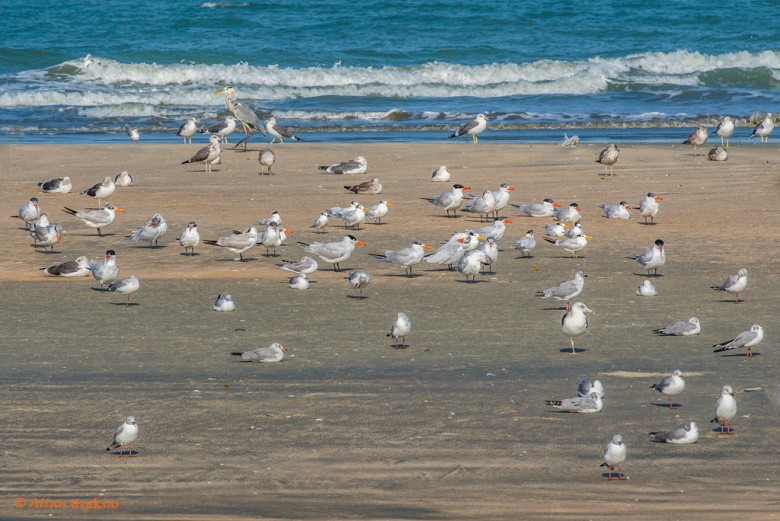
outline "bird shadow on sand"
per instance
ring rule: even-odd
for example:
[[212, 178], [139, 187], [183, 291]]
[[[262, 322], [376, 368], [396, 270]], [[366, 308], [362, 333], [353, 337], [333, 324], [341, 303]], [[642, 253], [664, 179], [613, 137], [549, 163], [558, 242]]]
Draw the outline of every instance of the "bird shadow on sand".
[[745, 302], [744, 299], [736, 300], [736, 301], [733, 299], [722, 299], [724, 300], [719, 300], [716, 302], [725, 303], [743, 303]]
[[600, 475], [604, 478], [615, 480], [627, 480], [628, 478], [623, 474], [619, 474], [615, 472], [604, 472]]
[[121, 457], [134, 457], [139, 455], [139, 452], [135, 450], [127, 451], [120, 452], [119, 450], [115, 450], [117, 451], [109, 452], [109, 455], [115, 456], [119, 457], [121, 453]]
[[408, 344], [403, 344], [397, 343], [399, 344], [391, 344], [390, 347], [396, 349], [405, 349], [411, 346]]
[[659, 403], [653, 402], [652, 405], [657, 407], [670, 409], [675, 410], [683, 407], [683, 405], [682, 404], [674, 403], [670, 406], [668, 403]]
[[198, 256], [201, 254], [199, 253], [188, 253], [182, 252], [181, 251], [180, 256], [185, 256], [189, 257], [194, 256]]
[[46, 250], [42, 250], [40, 249], [41, 247], [36, 246], [36, 251], [37, 253], [41, 253], [49, 255], [54, 254], [61, 254], [64, 252], [60, 251]]
[[567, 354], [576, 354], [584, 353], [588, 351], [588, 349], [582, 348], [575, 348], [573, 353], [571, 347], [567, 347], [559, 349], [559, 352]]
[[456, 279], [455, 282], [463, 284], [473, 284], [488, 283], [491, 281], [482, 279], [478, 280], [472, 280]]
[[373, 222], [369, 223], [367, 222], [364, 224], [368, 225], [372, 225], [379, 226], [389, 224], [386, 222]]
[[641, 225], [645, 225], [649, 226], [651, 225], [655, 225], [658, 223], [654, 222], [646, 222], [640, 221], [637, 223]]
[[240, 263], [253, 261], [257, 261], [259, 259], [255, 258], [251, 258], [247, 257], [248, 258], [243, 258], [243, 260], [236, 260], [232, 258], [229, 258], [217, 259], [216, 262], [233, 262]]
[[729, 430], [724, 429], [719, 425], [712, 429], [712, 433], [727, 435], [735, 434], [737, 432], [732, 428]]
[[542, 308], [542, 311], [566, 311], [566, 307], [565, 306], [561, 306], [559, 307], [554, 307]]
[[[721, 357], [728, 357], [745, 358], [749, 358], [746, 353], [734, 353], [730, 354], [725, 354], [719, 356]], [[753, 352], [752, 355], [753, 357], [762, 355], [758, 352]]]
[[94, 291], [102, 293], [108, 293], [108, 290], [104, 288], [98, 287], [93, 287], [89, 288], [92, 289]]
[[132, 249], [139, 249], [156, 250], [165, 248], [169, 247], [166, 245], [134, 245], [136, 246], [131, 246]]
[[663, 274], [649, 274], [645, 273], [645, 274], [633, 272], [633, 275], [645, 278], [656, 278], [663, 277]]
[[354, 295], [347, 295], [347, 298], [355, 300], [365, 300], [369, 298], [368, 296]]
[[113, 302], [112, 304], [116, 306], [131, 307], [140, 306], [140, 303], [134, 302], [127, 303], [123, 302]]
[[385, 274], [381, 275], [384, 277], [401, 278], [405, 278], [409, 279], [416, 278], [424, 276], [424, 274], [420, 273], [413, 273], [410, 275], [408, 275], [404, 273], [387, 273], [389, 274]]

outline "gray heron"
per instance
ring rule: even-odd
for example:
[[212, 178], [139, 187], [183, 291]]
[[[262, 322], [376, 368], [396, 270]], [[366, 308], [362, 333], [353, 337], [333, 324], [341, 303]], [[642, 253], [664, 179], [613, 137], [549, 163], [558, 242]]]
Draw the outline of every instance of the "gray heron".
[[237, 143], [233, 149], [237, 148], [243, 142], [245, 151], [247, 147], [246, 141], [258, 130], [265, 136], [265, 128], [254, 111], [250, 108], [237, 100], [237, 94], [235, 88], [231, 86], [228, 86], [213, 92], [215, 94], [225, 94], [225, 104], [227, 108], [241, 124], [241, 128], [245, 134], [245, 138]]

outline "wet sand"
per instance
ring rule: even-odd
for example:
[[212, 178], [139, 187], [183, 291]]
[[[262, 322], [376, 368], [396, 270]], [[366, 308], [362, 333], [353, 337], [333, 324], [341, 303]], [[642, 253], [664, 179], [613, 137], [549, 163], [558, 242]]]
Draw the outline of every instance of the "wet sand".
[[[578, 146], [453, 144], [276, 144], [275, 176], [258, 176], [257, 143], [246, 153], [227, 150], [217, 171], [207, 175], [201, 165], [179, 165], [203, 145], [1, 146], [0, 207], [7, 217], [33, 195], [65, 230], [55, 255], [36, 250], [16, 219], [4, 218], [0, 270], [4, 391], [0, 397], [2, 464], [0, 516], [11, 519], [83, 517], [83, 510], [29, 507], [33, 499], [114, 501], [119, 506], [86, 514], [107, 519], [718, 519], [769, 519], [778, 515], [778, 389], [776, 296], [780, 287], [776, 222], [780, 156], [777, 143], [732, 145], [729, 162], [711, 163], [684, 145], [622, 145], [615, 178], [604, 178], [596, 159], [603, 143]], [[584, 230], [593, 237], [579, 261], [541, 240], [548, 219], [529, 219], [510, 207], [501, 214], [511, 219], [495, 271], [468, 285], [460, 274], [421, 264], [410, 280], [400, 268], [369, 257], [420, 240], [436, 246], [455, 231], [481, 226], [475, 214], [452, 219], [420, 198], [444, 192], [450, 184], [429, 182], [431, 171], [443, 164], [476, 195], [505, 181], [516, 187], [511, 202], [536, 202], [546, 197], [582, 205]], [[393, 205], [384, 225], [367, 224], [353, 234], [366, 243], [336, 272], [322, 262], [309, 291], [292, 291], [277, 263], [305, 255], [294, 241], [338, 240], [345, 232], [334, 224], [321, 236], [306, 228], [321, 210], [356, 199], [367, 206], [385, 198]], [[218, 239], [276, 211], [294, 232], [275, 258], [254, 247], [239, 264], [230, 252], [202, 244], [194, 257], [184, 256], [176, 238], [188, 220], [197, 221], [202, 238]], [[109, 248], [116, 250], [121, 277], [137, 274], [142, 285], [126, 309], [122, 295], [100, 293], [94, 280], [45, 278], [38, 269], [83, 255], [97, 260]], [[588, 276], [581, 300], [594, 310], [589, 333], [575, 341], [581, 353], [573, 357], [559, 326], [564, 303], [535, 297], [536, 291], [572, 277], [581, 268]], [[102, 238], [60, 209], [95, 206], [78, 192], [125, 168], [135, 177], [135, 187], [119, 188], [110, 200], [125, 210]], [[563, 414], [545, 405], [544, 400], [575, 396], [579, 376], [600, 378], [607, 389], [603, 413], [589, 415]], [[636, 209], [628, 222], [605, 219], [596, 203], [636, 202], [649, 190], [665, 197], [655, 225], [643, 225]], [[654, 282], [660, 295], [649, 299], [634, 294], [645, 273], [631, 257], [658, 238], [665, 240], [669, 259]], [[141, 425], [136, 458], [122, 459], [105, 451], [116, 425], [132, 413]], [[710, 421], [722, 384], [735, 387], [739, 409], [732, 436], [717, 436]], [[711, 345], [731, 338], [754, 323], [763, 324], [767, 335], [752, 361], [742, 351], [713, 354]], [[601, 448], [618, 431], [628, 444], [627, 481], [607, 482]], [[158, 211], [171, 226], [159, 249], [126, 241], [124, 237]], [[675, 427], [691, 419], [701, 425], [701, 441], [689, 446], [654, 444], [646, 433]], [[283, 364], [238, 363], [230, 352], [264, 346], [277, 341], [289, 348]], [[668, 410], [664, 396], [648, 387], [678, 367], [688, 376], [679, 409]], [[744, 266], [751, 280], [741, 305], [711, 288]], [[369, 159], [367, 176], [338, 176], [319, 173], [317, 167], [358, 155]], [[700, 337], [654, 337], [651, 330], [693, 316], [703, 322]], [[399, 309], [414, 322], [407, 349], [393, 349], [385, 335]], [[365, 300], [356, 300], [343, 277], [357, 267], [373, 274]], [[70, 174], [75, 190], [70, 194], [39, 194], [36, 182]], [[377, 176], [383, 181], [382, 195], [357, 197], [341, 188]], [[540, 241], [532, 259], [522, 259], [512, 245], [530, 228]], [[220, 314], [210, 309], [217, 293], [232, 293], [239, 310]]]

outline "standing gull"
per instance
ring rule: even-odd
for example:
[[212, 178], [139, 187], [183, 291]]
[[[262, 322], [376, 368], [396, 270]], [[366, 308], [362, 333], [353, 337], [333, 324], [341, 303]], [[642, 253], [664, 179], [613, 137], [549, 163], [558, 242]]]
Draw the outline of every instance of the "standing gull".
[[328, 173], [337, 174], [347, 174], [351, 175], [360, 174], [365, 174], [367, 171], [367, 160], [362, 156], [358, 156], [353, 159], [344, 161], [327, 166], [319, 166], [318, 168]]
[[52, 276], [69, 277], [77, 277], [88, 276], [90, 273], [90, 260], [85, 256], [81, 256], [73, 260], [67, 261], [58, 265], [39, 269], [44, 272], [44, 274]]
[[381, 224], [381, 219], [387, 215], [389, 211], [389, 207], [393, 205], [386, 200], [381, 200], [380, 202], [367, 208], [365, 212], [366, 217], [374, 220], [374, 224]]
[[236, 128], [236, 119], [232, 116], [227, 116], [224, 121], [220, 122], [205, 129], [201, 130], [202, 134], [206, 132], [220, 136], [222, 143], [228, 143], [228, 136], [234, 132]]
[[651, 440], [657, 442], [675, 444], [692, 444], [697, 442], [699, 438], [699, 432], [698, 427], [695, 422], [690, 421], [680, 427], [661, 432], [650, 432]]
[[724, 291], [732, 293], [735, 293], [735, 298], [734, 303], [744, 302], [744, 298], [741, 302], [739, 299], [739, 293], [745, 290], [748, 282], [747, 271], [745, 268], [740, 268], [738, 273], [729, 275], [725, 281], [719, 286], [713, 286], [710, 288], [719, 291]]
[[250, 108], [241, 103], [237, 98], [237, 93], [234, 87], [227, 86], [223, 88], [213, 92], [213, 94], [225, 94], [224, 102], [227, 108], [240, 123], [242, 131], [245, 133], [245, 138], [239, 141], [234, 147], [234, 149], [239, 147], [243, 143], [246, 152], [248, 141], [256, 131], [260, 131], [265, 136], [265, 129], [255, 112]]
[[198, 123], [197, 119], [193, 117], [188, 117], [185, 122], [178, 128], [177, 135], [183, 138], [183, 144], [187, 144], [188, 140], [191, 145], [191, 137], [198, 131], [197, 123]]
[[576, 259], [580, 258], [578, 252], [584, 249], [588, 244], [587, 239], [593, 238], [580, 232], [570, 238], [563, 238], [554, 240], [544, 236], [545, 241], [562, 248], [566, 251], [572, 254], [572, 258]]
[[[409, 346], [405, 343], [405, 338], [411, 331], [412, 326], [411, 321], [407, 315], [403, 311], [399, 311], [389, 333], [385, 336], [392, 337], [397, 343], [390, 346], [392, 347], [402, 349]], [[400, 337], [400, 342], [397, 341]]]
[[38, 185], [43, 193], [68, 193], [72, 191], [72, 184], [69, 175], [64, 177], [51, 179], [43, 182], [39, 182]]
[[484, 251], [477, 249], [465, 253], [460, 259], [457, 266], [457, 271], [461, 273], [465, 276], [467, 281], [472, 283], [476, 282], [476, 276], [481, 272], [482, 265], [489, 264], [490, 261]]
[[232, 260], [237, 261], [243, 261], [243, 253], [255, 246], [258, 235], [256, 226], [251, 226], [246, 232], [223, 237], [216, 240], [203, 240], [205, 244], [218, 246], [226, 248], [230, 251], [239, 255], [239, 257]]
[[127, 296], [127, 300], [125, 304], [127, 308], [130, 304], [131, 295], [140, 288], [140, 284], [139, 280], [135, 275], [131, 275], [130, 277], [113, 282], [108, 284], [108, 290], [111, 292], [117, 292]]
[[231, 294], [219, 294], [216, 298], [213, 306], [213, 310], [220, 312], [231, 312], [236, 310], [236, 305]]
[[753, 357], [752, 348], [757, 345], [763, 340], [764, 334], [763, 328], [759, 324], [754, 324], [747, 330], [742, 332], [733, 339], [711, 346], [714, 347], [718, 347], [714, 351], [715, 353], [742, 348], [746, 348], [746, 357], [751, 358]]
[[31, 232], [31, 235], [38, 246], [51, 247], [51, 252], [54, 253], [54, 246], [61, 241], [62, 226], [58, 223], [54, 223], [46, 226], [34, 226], [34, 228]]
[[564, 300], [567, 312], [571, 310], [570, 300], [580, 295], [584, 288], [584, 277], [586, 277], [583, 271], [577, 271], [573, 279], [561, 282], [555, 286], [537, 292], [537, 295], [544, 299], [552, 297], [558, 300]]
[[340, 262], [347, 260], [351, 255], [356, 245], [365, 246], [365, 243], [350, 235], [346, 235], [341, 241], [324, 243], [317, 242], [310, 244], [299, 242], [298, 243], [304, 251], [314, 254], [324, 261], [334, 265], [334, 271], [340, 271]]
[[187, 254], [188, 250], [190, 251], [190, 255], [195, 255], [194, 250], [200, 243], [200, 237], [197, 225], [194, 221], [190, 221], [180, 235], [179, 239], [180, 245], [185, 248], [184, 254]]
[[65, 207], [63, 211], [68, 214], [74, 216], [82, 221], [86, 225], [90, 227], [96, 228], [99, 236], [102, 236], [102, 228], [103, 228], [113, 223], [117, 212], [123, 212], [125, 211], [110, 204], [106, 204], [102, 209], [83, 211], [81, 212]]
[[652, 388], [663, 394], [667, 395], [668, 399], [668, 406], [671, 410], [676, 408], [672, 401], [672, 397], [681, 394], [685, 387], [685, 382], [680, 369], [673, 371], [672, 375], [664, 377], [660, 382], [651, 385], [650, 388]]
[[706, 142], [708, 138], [708, 132], [706, 128], [700, 125], [696, 130], [692, 132], [689, 136], [683, 143], [684, 144], [692, 145], [694, 148], [694, 153], [697, 155], [701, 155], [696, 153], [697, 147], [701, 148]]
[[685, 321], [679, 321], [667, 326], [653, 330], [653, 333], [663, 336], [691, 336], [700, 334], [701, 330], [701, 325], [699, 319], [696, 317], [692, 317]]
[[446, 211], [447, 217], [450, 217], [450, 211], [454, 212], [453, 213], [452, 217], [457, 217], [457, 211], [461, 206], [463, 202], [463, 191], [470, 190], [470, 186], [465, 186], [461, 184], [454, 184], [452, 189], [442, 193], [432, 198], [421, 198], [443, 209]]
[[486, 129], [488, 118], [482, 114], [478, 114], [475, 119], [465, 124], [458, 130], [450, 135], [449, 138], [454, 138], [466, 135], [471, 135], [472, 137], [473, 143], [478, 143], [478, 134], [479, 134]]
[[479, 197], [475, 196], [471, 196], [469, 203], [463, 208], [463, 212], [479, 213], [481, 223], [484, 216], [489, 218], [490, 214], [494, 213], [496, 206], [496, 200], [492, 190], [485, 190]]
[[254, 350], [243, 352], [232, 352], [231, 355], [236, 356], [240, 356], [242, 362], [254, 362], [267, 363], [280, 362], [283, 360], [286, 349], [279, 343], [274, 343], [270, 345], [271, 346], [258, 348]]
[[640, 216], [644, 217], [644, 224], [648, 224], [646, 219], [650, 218], [651, 224], [655, 224], [654, 219], [658, 212], [659, 208], [659, 201], [664, 199], [652, 192], [648, 192], [645, 198], [639, 201]]
[[613, 166], [617, 161], [619, 156], [620, 150], [614, 143], [610, 143], [606, 148], [601, 151], [598, 159], [596, 162], [605, 166], [605, 175], [613, 176]]
[[265, 126], [267, 133], [271, 135], [273, 139], [270, 143], [274, 143], [276, 139], [279, 139], [279, 143], [283, 143], [283, 138], [294, 139], [292, 140], [300, 141], [301, 139], [290, 132], [286, 128], [281, 126], [277, 124], [275, 116], [270, 116], [265, 122]]
[[309, 227], [315, 229], [317, 233], [324, 233], [324, 228], [328, 225], [329, 219], [329, 214], [326, 212], [321, 212], [320, 214], [313, 222]]
[[98, 204], [102, 206], [102, 201], [108, 198], [115, 192], [116, 186], [114, 181], [109, 177], [105, 177], [103, 181], [83, 191], [81, 194], [92, 197], [98, 200]]
[[715, 418], [710, 421], [712, 423], [720, 423], [721, 427], [720, 434], [731, 434], [734, 432], [731, 427], [731, 420], [736, 416], [737, 410], [737, 405], [732, 387], [729, 385], [724, 385], [721, 392], [721, 395], [716, 404]]
[[734, 123], [730, 117], [726, 116], [721, 119], [716, 128], [716, 135], [721, 138], [721, 145], [724, 149], [729, 147], [729, 139], [733, 134], [735, 127]]
[[511, 196], [511, 192], [515, 190], [515, 188], [507, 183], [503, 183], [499, 185], [497, 190], [491, 191], [494, 197], [496, 202], [494, 212], [494, 218], [498, 219], [498, 213], [503, 209], [509, 204], [509, 200]]
[[748, 139], [758, 136], [761, 140], [761, 142], [768, 142], [768, 137], [774, 129], [774, 121], [771, 113], [768, 113], [766, 117], [757, 125], [755, 127], [752, 133], [748, 137]]
[[574, 343], [574, 338], [581, 336], [588, 331], [588, 321], [587, 314], [595, 313], [582, 302], [575, 302], [567, 312], [563, 316], [561, 320], [563, 334], [570, 338], [571, 346], [571, 354], [576, 354]]
[[215, 164], [220, 157], [221, 151], [220, 140], [219, 136], [213, 135], [210, 138], [210, 144], [202, 148], [194, 155], [189, 159], [181, 162], [181, 164], [196, 163], [200, 162], [206, 164], [206, 172], [212, 172], [212, 164]]
[[325, 211], [329, 216], [336, 217], [344, 222], [345, 228], [350, 227], [354, 229], [359, 229], [361, 224], [364, 224], [366, 215], [364, 210], [368, 209], [364, 207], [357, 201], [352, 201], [348, 207], [333, 207]]
[[367, 298], [363, 294], [363, 288], [367, 286], [370, 283], [371, 279], [370, 275], [364, 271], [353, 271], [346, 278], [349, 285], [354, 289], [359, 290], [359, 295], [353, 298], [360, 300]]
[[134, 416], [128, 416], [125, 421], [116, 428], [114, 436], [110, 445], [106, 448], [106, 452], [116, 448], [120, 448], [119, 457], [122, 457], [124, 453], [123, 447], [127, 446], [129, 451], [127, 457], [132, 457], [133, 455], [132, 443], [137, 439], [139, 431], [139, 426]]
[[[275, 153], [270, 149], [261, 149], [258, 155], [258, 161], [261, 166], [261, 175], [272, 175], [272, 167], [275, 162], [276, 158]], [[267, 172], [263, 171], [267, 168]]]
[[[608, 480], [624, 480], [628, 478], [622, 474], [621, 465], [626, 459], [627, 451], [621, 434], [614, 434], [611, 439], [610, 442], [605, 445], [603, 451], [604, 462], [599, 466], [605, 466], [609, 469], [608, 476]], [[613, 478], [613, 471], [615, 467], [617, 467], [618, 473], [617, 478]]]
[[167, 222], [161, 214], [157, 213], [152, 216], [144, 225], [133, 230], [129, 238], [131, 240], [135, 242], [142, 241], [148, 241], [151, 246], [158, 247], [158, 239], [164, 235], [167, 232], [168, 226]]

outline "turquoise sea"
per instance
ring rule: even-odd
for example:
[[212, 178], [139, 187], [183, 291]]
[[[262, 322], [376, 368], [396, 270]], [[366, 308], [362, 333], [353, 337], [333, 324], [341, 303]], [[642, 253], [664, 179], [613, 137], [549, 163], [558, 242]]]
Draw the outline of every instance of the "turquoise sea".
[[343, 0], [243, 2], [149, 1], [13, 2], [2, 0], [0, 55], [0, 142], [39, 143], [124, 142], [124, 123], [139, 127], [145, 142], [177, 142], [176, 130], [188, 115], [207, 125], [228, 115], [221, 97], [211, 94], [221, 86], [234, 85], [241, 100], [263, 116], [272, 114], [308, 141], [444, 141], [449, 133], [480, 112], [491, 118], [483, 141], [560, 141], [564, 131], [597, 140], [676, 141], [698, 123], [713, 126], [722, 115], [731, 115], [747, 128], [753, 114], [780, 110], [780, 1], [699, 2], [686, 0], [498, 2], [432, 1], [352, 2]]

